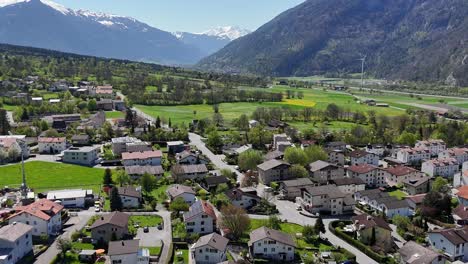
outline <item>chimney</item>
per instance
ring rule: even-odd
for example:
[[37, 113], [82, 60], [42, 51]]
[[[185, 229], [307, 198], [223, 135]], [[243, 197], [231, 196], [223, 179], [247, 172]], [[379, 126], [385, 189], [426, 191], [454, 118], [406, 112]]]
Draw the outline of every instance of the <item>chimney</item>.
[[123, 240], [121, 242], [122, 246], [125, 246], [125, 244]]
[[372, 216], [368, 215], [367, 216], [367, 220], [372, 220]]

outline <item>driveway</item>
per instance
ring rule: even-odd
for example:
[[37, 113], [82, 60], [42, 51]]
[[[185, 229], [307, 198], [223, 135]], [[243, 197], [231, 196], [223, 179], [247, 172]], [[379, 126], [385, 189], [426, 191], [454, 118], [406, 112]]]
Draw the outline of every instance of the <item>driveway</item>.
[[233, 172], [236, 173], [238, 182], [242, 182], [243, 177], [244, 175], [237, 170], [236, 171], [235, 166], [230, 165], [223, 161], [224, 157], [224, 155], [216, 155], [209, 150], [206, 146], [204, 142], [202, 141], [202, 137], [194, 133], [189, 133], [189, 136], [190, 144], [196, 146], [198, 150], [202, 152], [218, 169], [228, 169]]
[[164, 230], [158, 230], [157, 227], [149, 227], [149, 232], [145, 233], [142, 228], [138, 228], [137, 233], [135, 239], [140, 239], [140, 247], [160, 247], [162, 246], [162, 242], [161, 237], [164, 232]]

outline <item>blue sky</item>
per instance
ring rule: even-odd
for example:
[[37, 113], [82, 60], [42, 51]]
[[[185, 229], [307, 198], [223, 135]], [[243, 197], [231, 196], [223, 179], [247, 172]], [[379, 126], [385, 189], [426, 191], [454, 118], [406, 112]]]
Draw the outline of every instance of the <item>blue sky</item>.
[[239, 26], [253, 31], [282, 12], [305, 1], [303, 0], [53, 0], [56, 2], [73, 9], [87, 9], [89, 10], [133, 17], [150, 25], [168, 31], [200, 32], [218, 26]]

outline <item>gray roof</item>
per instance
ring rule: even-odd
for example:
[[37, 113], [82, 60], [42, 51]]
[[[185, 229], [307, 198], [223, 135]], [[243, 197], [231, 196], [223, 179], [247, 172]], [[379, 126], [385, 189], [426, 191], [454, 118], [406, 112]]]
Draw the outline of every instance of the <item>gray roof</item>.
[[384, 204], [387, 209], [395, 209], [409, 207], [407, 200], [399, 200], [398, 198], [390, 196], [390, 197], [383, 198], [377, 199], [377, 202], [380, 203]]
[[116, 255], [123, 255], [127, 254], [138, 253], [139, 247], [139, 240], [137, 239], [135, 240], [131, 240], [113, 241], [109, 242], [108, 250], [108, 254], [109, 256]]
[[208, 170], [205, 164], [187, 165], [181, 164], [177, 164], [172, 166], [172, 170], [171, 171], [177, 175], [189, 174], [196, 173], [206, 173], [209, 171]]
[[216, 233], [211, 233], [213, 234], [206, 235], [199, 238], [197, 242], [193, 245], [193, 248], [198, 248], [204, 246], [209, 246], [220, 251], [225, 251], [229, 240]]
[[310, 170], [312, 172], [320, 171], [321, 170], [330, 166], [337, 167], [337, 166], [321, 160], [319, 160], [309, 164]]
[[162, 166], [126, 166], [125, 169], [126, 173], [130, 175], [142, 175], [146, 173], [148, 173], [152, 175], [159, 175], [164, 173], [164, 170]]
[[257, 166], [260, 169], [264, 171], [266, 171], [272, 169], [281, 165], [288, 165], [289, 167], [289, 163], [286, 162], [281, 160], [271, 159], [273, 160], [269, 160]]
[[332, 182], [336, 184], [337, 186], [348, 185], [354, 184], [357, 185], [364, 185], [365, 183], [361, 178], [357, 178], [343, 177], [345, 178], [340, 178], [332, 180]]
[[307, 191], [307, 192], [313, 196], [327, 195], [330, 198], [343, 198], [346, 196], [337, 186], [333, 184], [328, 184], [330, 185], [317, 186], [311, 187], [311, 186], [303, 188]]
[[281, 184], [287, 187], [300, 187], [304, 186], [313, 185], [313, 182], [308, 178], [297, 178], [299, 179], [283, 181]]
[[112, 143], [129, 143], [136, 142], [140, 142], [142, 141], [138, 139], [133, 137], [120, 137], [118, 138], [112, 138]]
[[207, 185], [215, 185], [224, 183], [228, 183], [229, 181], [229, 179], [227, 177], [223, 176], [209, 176], [211, 177], [207, 177], [203, 180], [205, 181]]
[[73, 190], [63, 190], [49, 191], [47, 194], [47, 199], [50, 200], [58, 200], [70, 198], [85, 198], [87, 194], [87, 191], [85, 190], [79, 189], [75, 189]]
[[197, 200], [195, 203], [190, 206], [189, 211], [184, 213], [183, 216], [184, 221], [187, 221], [193, 217], [203, 213], [210, 216], [212, 219], [216, 220], [216, 214], [215, 214], [213, 206], [208, 202], [207, 201]]
[[263, 226], [259, 228], [252, 231], [251, 231], [250, 235], [249, 246], [258, 241], [267, 238], [273, 240], [274, 240], [283, 244], [289, 245], [296, 248], [296, 244], [293, 239], [292, 236], [286, 233], [268, 228]]
[[409, 179], [404, 180], [403, 183], [403, 184], [412, 186], [416, 187], [426, 183], [431, 180], [431, 177], [430, 177], [422, 176], [424, 177], [415, 180]]
[[422, 246], [413, 241], [409, 241], [402, 246], [399, 250], [399, 252], [403, 261], [409, 264], [423, 264], [432, 263], [434, 259], [435, 259], [442, 255], [428, 248]]
[[9, 225], [3, 226], [0, 230], [0, 239], [2, 240], [6, 240], [12, 242], [14, 242], [32, 230], [33, 228], [32, 226], [21, 223], [17, 222], [19, 223], [14, 223]]
[[90, 228], [92, 229], [106, 224], [109, 224], [121, 227], [125, 227], [128, 225], [129, 219], [130, 216], [128, 214], [120, 212], [112, 212], [112, 213], [104, 215], [97, 219]]
[[194, 195], [196, 194], [194, 190], [190, 187], [189, 186], [181, 185], [176, 184], [168, 188], [166, 191], [170, 197], [171, 196], [173, 198], [178, 196], [184, 193], [189, 193]]
[[126, 186], [124, 187], [118, 187], [118, 192], [120, 196], [124, 196], [133, 197], [141, 199], [142, 198], [141, 193], [142, 192], [137, 191], [135, 187], [131, 186]]

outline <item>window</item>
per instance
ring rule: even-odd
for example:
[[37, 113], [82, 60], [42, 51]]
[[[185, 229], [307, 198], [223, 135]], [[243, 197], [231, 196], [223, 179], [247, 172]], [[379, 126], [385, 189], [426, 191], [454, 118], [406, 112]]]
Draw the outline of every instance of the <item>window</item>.
[[204, 251], [201, 249], [200, 248], [199, 253], [202, 253]]
[[112, 264], [121, 264], [122, 262], [122, 260], [114, 260], [113, 259]]
[[266, 253], [267, 252], [267, 248], [264, 248], [264, 252]]
[[271, 252], [275, 252], [275, 248], [271, 248]]

